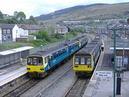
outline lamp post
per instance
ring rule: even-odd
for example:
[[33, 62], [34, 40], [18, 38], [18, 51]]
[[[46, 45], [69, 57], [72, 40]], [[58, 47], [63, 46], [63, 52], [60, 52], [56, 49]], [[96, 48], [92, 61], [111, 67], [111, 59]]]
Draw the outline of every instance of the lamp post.
[[[121, 81], [119, 69], [117, 70], [116, 68], [116, 31], [120, 29], [112, 29], [114, 37], [114, 58], [113, 71], [113, 97], [116, 97], [116, 93], [118, 95], [120, 95], [121, 87]], [[116, 79], [116, 75], [117, 73], [117, 81]], [[116, 73], [116, 70], [118, 71]], [[117, 85], [116, 83], [117, 82]]]
[[[113, 36], [114, 40], [114, 58], [113, 71], [113, 97], [116, 97], [116, 94], [119, 95], [121, 94], [121, 81], [119, 69], [118, 67], [118, 71], [116, 68], [116, 31], [121, 29], [115, 28], [114, 28], [110, 30], [114, 31], [113, 32], [114, 38]], [[117, 75], [117, 81], [116, 79], [116, 73]], [[117, 70], [117, 72], [115, 71]], [[117, 85], [116, 83], [117, 82]]]
[[113, 29], [114, 41], [114, 58], [113, 71], [113, 97], [115, 97], [116, 84], [116, 79], [115, 81], [116, 76], [115, 78], [116, 73], [115, 75], [116, 67], [116, 31], [117, 30]]

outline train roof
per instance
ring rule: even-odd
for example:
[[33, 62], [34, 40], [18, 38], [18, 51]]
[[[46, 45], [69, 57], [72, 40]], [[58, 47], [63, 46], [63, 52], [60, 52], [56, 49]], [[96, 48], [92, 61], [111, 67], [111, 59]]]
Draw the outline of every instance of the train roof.
[[66, 47], [64, 43], [62, 44], [61, 44], [57, 46], [40, 51], [37, 51], [37, 52], [30, 55], [31, 56], [39, 56], [37, 55], [42, 56], [46, 56], [59, 50], [60, 49], [62, 49]]
[[16, 53], [20, 52], [34, 48], [30, 46], [25, 46], [23, 47], [17, 48], [4, 51], [0, 52], [0, 55], [7, 55]]
[[76, 53], [77, 55], [80, 54], [92, 54], [95, 50], [95, 48], [101, 44], [100, 41], [96, 41], [94, 40], [89, 43], [83, 48]]
[[[57, 46], [50, 48], [46, 49], [43, 51], [39, 51], [30, 55], [31, 56], [44, 56], [51, 55], [53, 53], [57, 52], [58, 50], [66, 48], [66, 46], [69, 46], [73, 44], [74, 42], [75, 44], [75, 40], [80, 40], [81, 36], [79, 37], [78, 37], [72, 40], [68, 40], [62, 43]], [[81, 38], [84, 39], [84, 36]]]
[[78, 52], [76, 53], [79, 54], [92, 54], [93, 53], [95, 49], [98, 45], [94, 45], [87, 47], [83, 48]]

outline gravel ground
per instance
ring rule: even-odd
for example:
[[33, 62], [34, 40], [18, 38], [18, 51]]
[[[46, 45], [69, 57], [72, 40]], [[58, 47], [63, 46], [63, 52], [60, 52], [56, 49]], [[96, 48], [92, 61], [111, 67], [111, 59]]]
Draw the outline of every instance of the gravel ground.
[[75, 81], [75, 77], [73, 71], [72, 70], [70, 71], [60, 79], [54, 84], [50, 87], [43, 91], [42, 91], [40, 95], [42, 95], [39, 97], [63, 97], [68, 89], [73, 85]]

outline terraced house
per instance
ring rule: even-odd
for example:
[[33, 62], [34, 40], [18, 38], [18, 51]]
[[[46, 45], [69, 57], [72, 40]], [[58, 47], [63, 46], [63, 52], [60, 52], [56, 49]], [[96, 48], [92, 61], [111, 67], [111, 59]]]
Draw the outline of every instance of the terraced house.
[[13, 24], [0, 24], [0, 41], [1, 43], [8, 42], [16, 41], [16, 34], [17, 34], [19, 29], [17, 25]]
[[15, 42], [17, 38], [21, 38], [29, 36], [28, 35], [28, 31], [26, 31], [18, 26], [19, 25], [13, 24], [0, 24], [0, 43], [13, 42]]

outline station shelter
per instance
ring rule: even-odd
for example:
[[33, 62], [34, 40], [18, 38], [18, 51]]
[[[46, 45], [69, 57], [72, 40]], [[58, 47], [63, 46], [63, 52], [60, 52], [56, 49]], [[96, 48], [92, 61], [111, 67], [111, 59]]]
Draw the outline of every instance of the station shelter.
[[8, 66], [14, 64], [20, 63], [22, 59], [27, 59], [25, 58], [29, 55], [30, 49], [34, 48], [30, 46], [23, 46], [25, 47], [15, 48], [17, 49], [12, 49], [4, 51], [1, 51], [0, 54], [0, 68], [2, 68], [6, 66]]

